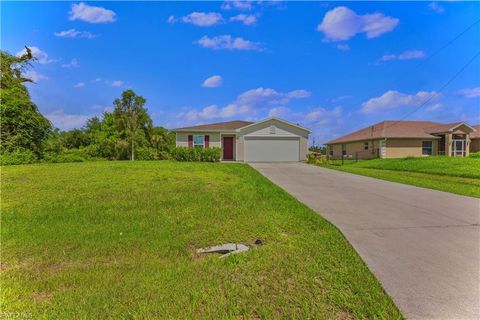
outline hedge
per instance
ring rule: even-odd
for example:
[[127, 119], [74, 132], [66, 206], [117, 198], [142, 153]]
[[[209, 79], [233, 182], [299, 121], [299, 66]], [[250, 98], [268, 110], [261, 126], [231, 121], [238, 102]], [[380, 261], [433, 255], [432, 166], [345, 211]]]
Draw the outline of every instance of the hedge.
[[221, 148], [214, 147], [210, 148], [194, 148], [180, 147], [176, 147], [172, 149], [171, 154], [172, 158], [177, 161], [186, 161], [209, 162], [219, 162], [221, 157]]

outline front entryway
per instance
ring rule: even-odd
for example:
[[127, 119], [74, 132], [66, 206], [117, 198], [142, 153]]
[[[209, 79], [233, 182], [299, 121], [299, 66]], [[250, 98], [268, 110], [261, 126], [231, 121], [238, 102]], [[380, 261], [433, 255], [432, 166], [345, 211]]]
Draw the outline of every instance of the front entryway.
[[223, 137], [223, 160], [234, 160], [233, 144], [234, 142], [233, 137]]

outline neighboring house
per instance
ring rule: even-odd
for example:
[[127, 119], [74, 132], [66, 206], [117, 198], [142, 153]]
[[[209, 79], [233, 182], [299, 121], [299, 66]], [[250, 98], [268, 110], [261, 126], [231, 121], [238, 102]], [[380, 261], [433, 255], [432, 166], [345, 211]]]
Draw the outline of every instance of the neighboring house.
[[222, 148], [222, 160], [229, 160], [251, 162], [294, 161], [302, 161], [306, 160], [308, 149], [308, 137], [310, 130], [278, 118], [269, 118], [258, 122], [233, 121], [201, 125], [189, 127], [174, 129], [176, 133], [176, 146], [205, 148], [212, 147], [217, 147]]
[[470, 152], [477, 152], [480, 148], [479, 134], [477, 129], [463, 122], [445, 124], [427, 121], [384, 121], [327, 142], [327, 154], [334, 159], [341, 159], [342, 155], [348, 159], [368, 159], [377, 157], [384, 158], [398, 158], [412, 156], [445, 155], [450, 156], [468, 156]]

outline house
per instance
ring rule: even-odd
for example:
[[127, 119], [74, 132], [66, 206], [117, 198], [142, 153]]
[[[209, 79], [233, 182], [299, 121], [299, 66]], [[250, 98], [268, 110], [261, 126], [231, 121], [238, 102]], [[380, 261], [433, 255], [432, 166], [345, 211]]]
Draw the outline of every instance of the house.
[[451, 156], [468, 156], [470, 152], [480, 152], [480, 137], [478, 132], [479, 126], [473, 127], [463, 122], [445, 124], [428, 121], [384, 121], [327, 142], [327, 154], [334, 159], [341, 159], [342, 155], [348, 159], [393, 158], [412, 156], [446, 155]]
[[278, 118], [269, 118], [264, 120], [256, 122], [240, 121], [232, 121], [208, 124], [174, 129], [176, 133], [176, 146], [208, 148], [209, 147], [217, 147], [222, 148], [222, 160], [227, 160], [253, 162], [294, 161], [302, 161], [306, 160], [308, 149], [308, 138], [310, 130], [300, 126]]

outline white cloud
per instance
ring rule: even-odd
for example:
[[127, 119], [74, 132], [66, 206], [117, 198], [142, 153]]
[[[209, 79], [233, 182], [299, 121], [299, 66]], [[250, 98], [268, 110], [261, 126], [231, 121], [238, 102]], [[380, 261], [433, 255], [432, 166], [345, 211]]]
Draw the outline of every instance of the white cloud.
[[[32, 55], [36, 58], [38, 63], [43, 64], [48, 64], [54, 62], [58, 61], [57, 60], [49, 59], [48, 54], [37, 47], [35, 46], [28, 46], [31, 51]], [[18, 52], [17, 52], [16, 56], [21, 56], [25, 54], [26, 54], [26, 48], [25, 48]]]
[[211, 12], [207, 13], [199, 12], [192, 12], [192, 13], [181, 18], [181, 20], [185, 23], [189, 23], [197, 26], [201, 26], [204, 27], [216, 25], [224, 22], [222, 15], [218, 13]]
[[239, 14], [230, 18], [230, 21], [238, 21], [243, 23], [243, 24], [248, 26], [256, 24], [257, 20], [257, 16], [253, 15], [248, 15], [241, 13], [243, 14]]
[[85, 87], [85, 83], [83, 82], [79, 82], [73, 86], [75, 87], [73, 88], [81, 88]]
[[223, 81], [222, 77], [218, 75], [215, 75], [208, 78], [202, 83], [202, 87], [211, 88], [213, 88], [218, 87], [222, 85]]
[[427, 55], [424, 51], [420, 50], [407, 50], [402, 53], [398, 54], [387, 54], [383, 55], [380, 59], [380, 61], [400, 60], [404, 60], [417, 59], [423, 58]]
[[428, 6], [430, 10], [431, 10], [439, 14], [443, 13], [446, 10], [436, 2], [430, 2]]
[[75, 29], [69, 29], [64, 31], [58, 32], [54, 32], [54, 35], [58, 37], [71, 38], [83, 38], [92, 39], [98, 36], [86, 31], [79, 31]]
[[342, 51], [348, 51], [350, 50], [350, 46], [347, 44], [338, 44], [337, 43], [336, 48]]
[[375, 38], [385, 33], [391, 31], [398, 25], [399, 19], [395, 18], [379, 13], [360, 15], [347, 7], [341, 6], [328, 11], [325, 15], [322, 22], [317, 26], [317, 31], [323, 32], [327, 41], [340, 41], [349, 39], [360, 33], [365, 33], [368, 40], [369, 39]]
[[115, 80], [107, 83], [109, 84], [113, 87], [122, 87], [124, 84], [124, 82], [120, 80]]
[[438, 103], [433, 105], [432, 105], [426, 108], [426, 111], [429, 112], [434, 112], [439, 110], [443, 107], [442, 104]]
[[33, 70], [28, 70], [23, 73], [23, 77], [30, 79], [34, 82], [39, 82], [39, 81], [48, 79], [48, 77], [44, 75], [40, 74]]
[[172, 24], [178, 21], [177, 20], [175, 17], [176, 16], [170, 15], [167, 20], [168, 23]]
[[63, 109], [61, 109], [45, 115], [52, 123], [54, 127], [58, 128], [62, 130], [69, 130], [75, 128], [80, 128], [84, 126], [87, 121], [91, 116], [86, 115], [70, 114], [66, 114]]
[[234, 9], [239, 10], [252, 10], [253, 8], [253, 2], [251, 1], [225, 1], [222, 5], [221, 9], [222, 8], [224, 10], [230, 10]]
[[231, 35], [222, 35], [211, 38], [204, 36], [195, 42], [202, 47], [211, 49], [216, 50], [247, 50], [262, 51], [264, 50], [261, 44], [259, 43], [246, 40], [240, 37], [233, 38]]
[[230, 119], [236, 117], [253, 117], [257, 114], [259, 110], [267, 107], [278, 108], [286, 105], [293, 99], [298, 99], [307, 97], [311, 94], [305, 90], [296, 90], [284, 93], [268, 88], [258, 88], [256, 89], [249, 90], [239, 95], [236, 100], [224, 107], [219, 107], [216, 105], [211, 105], [199, 110], [190, 110], [179, 114], [179, 117], [185, 120], [189, 123], [195, 123], [207, 120], [216, 119]]
[[268, 115], [268, 117], [272, 117], [285, 118], [291, 114], [292, 112], [289, 108], [285, 107], [275, 107], [271, 109], [270, 108]]
[[77, 59], [73, 58], [69, 63], [63, 64], [60, 66], [63, 68], [75, 68], [79, 67], [79, 65]]
[[431, 97], [437, 96], [433, 99], [437, 99], [441, 96], [434, 91], [429, 92], [425, 91], [419, 91], [414, 95], [410, 95], [393, 90], [389, 90], [379, 97], [372, 98], [367, 101], [363, 103], [360, 111], [363, 113], [374, 113], [389, 110], [395, 109], [399, 107], [410, 106], [417, 106], [419, 105]]
[[459, 91], [458, 94], [467, 98], [475, 98], [480, 97], [480, 87], [473, 87], [475, 88], [470, 88], [464, 89]]
[[94, 82], [101, 82], [102, 80], [102, 78], [98, 77], [95, 79], [91, 81]]
[[101, 23], [110, 23], [116, 21], [116, 14], [111, 10], [106, 9], [102, 7], [90, 6], [82, 2], [72, 5], [69, 14], [69, 20], [73, 21], [75, 20], [79, 20], [94, 24]]

